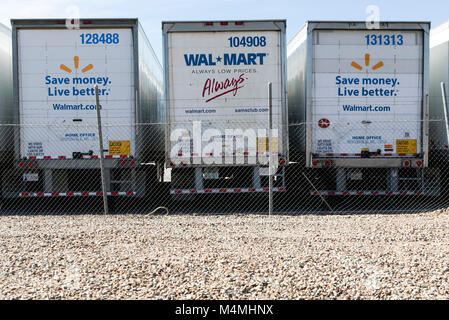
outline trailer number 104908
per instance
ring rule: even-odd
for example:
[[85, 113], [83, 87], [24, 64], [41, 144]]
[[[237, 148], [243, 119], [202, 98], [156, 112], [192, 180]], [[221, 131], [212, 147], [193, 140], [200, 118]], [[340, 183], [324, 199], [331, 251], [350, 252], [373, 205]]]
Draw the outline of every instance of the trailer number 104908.
[[246, 47], [265, 47], [266, 45], [266, 37], [264, 36], [243, 36], [241, 37], [229, 37], [228, 39], [230, 47], [241, 47], [239, 46]]

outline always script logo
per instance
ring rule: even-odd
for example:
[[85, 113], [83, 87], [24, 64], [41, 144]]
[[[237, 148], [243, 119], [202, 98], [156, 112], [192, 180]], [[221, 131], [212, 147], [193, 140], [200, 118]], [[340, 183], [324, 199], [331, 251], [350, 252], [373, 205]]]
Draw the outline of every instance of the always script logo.
[[238, 90], [244, 87], [243, 83], [245, 82], [244, 73], [243, 73], [237, 78], [229, 78], [223, 81], [219, 81], [215, 79], [208, 78], [205, 82], [203, 88], [202, 97], [207, 99], [206, 103], [226, 94], [233, 93], [233, 96], [236, 96]]

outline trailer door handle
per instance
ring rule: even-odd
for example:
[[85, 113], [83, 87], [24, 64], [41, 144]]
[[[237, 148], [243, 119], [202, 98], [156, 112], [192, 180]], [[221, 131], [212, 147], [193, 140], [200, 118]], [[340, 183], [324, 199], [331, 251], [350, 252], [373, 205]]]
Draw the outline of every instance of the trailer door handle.
[[363, 119], [362, 124], [370, 124], [373, 122], [368, 120], [364, 120]]
[[73, 119], [73, 122], [81, 122], [84, 120], [80, 119]]

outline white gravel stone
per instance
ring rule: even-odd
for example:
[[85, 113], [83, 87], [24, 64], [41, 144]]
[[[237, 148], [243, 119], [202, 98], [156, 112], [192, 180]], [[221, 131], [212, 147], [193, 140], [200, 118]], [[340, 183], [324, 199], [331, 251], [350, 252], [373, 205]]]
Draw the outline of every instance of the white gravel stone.
[[449, 213], [433, 213], [392, 215], [260, 216], [256, 215], [202, 216], [87, 215], [67, 216], [0, 216], [0, 299], [274, 299], [449, 299]]

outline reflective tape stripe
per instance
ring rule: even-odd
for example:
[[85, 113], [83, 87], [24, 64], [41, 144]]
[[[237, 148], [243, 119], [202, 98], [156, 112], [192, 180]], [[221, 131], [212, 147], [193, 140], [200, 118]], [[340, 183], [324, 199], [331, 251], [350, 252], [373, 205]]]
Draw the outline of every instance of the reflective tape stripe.
[[331, 195], [420, 195], [424, 194], [420, 191], [401, 191], [397, 192], [387, 191], [381, 191], [373, 190], [371, 191], [343, 191], [339, 192], [335, 191], [311, 191], [310, 194], [313, 195], [324, 195], [322, 196]]
[[[324, 154], [316, 153], [312, 153], [312, 157], [319, 158], [324, 158], [345, 157], [361, 157], [361, 153], [356, 153], [352, 154], [346, 153], [330, 153]], [[375, 154], [371, 154], [370, 157], [411, 157], [415, 158], [420, 156], [420, 154], [407, 154], [403, 153], [397, 154], [390, 153], [387, 153], [383, 154], [379, 154], [381, 155]]]
[[[50, 193], [27, 193], [23, 192], [25, 193], [19, 193], [20, 198], [21, 197], [51, 197], [72, 196], [101, 196], [104, 194], [101, 192], [72, 192]], [[134, 195], [137, 193], [133, 191], [129, 191], [127, 192], [108, 192], [107, 195], [112, 196], [129, 196]]]
[[[54, 157], [50, 156], [31, 156], [23, 159], [26, 160], [38, 160], [45, 159], [43, 160], [54, 159], [74, 159], [74, 158], [69, 157], [62, 155]], [[125, 158], [129, 158], [129, 155], [105, 155], [104, 157], [109, 159], [110, 158], [121, 158], [121, 159]], [[97, 155], [84, 155], [80, 158], [83, 159], [97, 159], [100, 157]], [[77, 158], [76, 158], [77, 161], [79, 159]]]
[[[221, 189], [172, 189], [170, 190], [170, 194], [193, 194], [216, 193], [239, 193], [260, 192], [267, 192], [270, 190], [267, 188], [229, 188], [223, 189], [225, 188]], [[273, 188], [273, 192], [281, 192], [286, 191], [286, 187], [275, 187], [277, 188]]]

